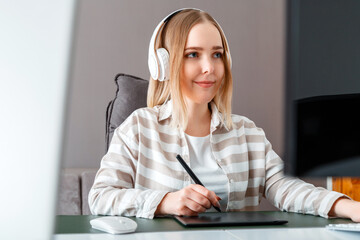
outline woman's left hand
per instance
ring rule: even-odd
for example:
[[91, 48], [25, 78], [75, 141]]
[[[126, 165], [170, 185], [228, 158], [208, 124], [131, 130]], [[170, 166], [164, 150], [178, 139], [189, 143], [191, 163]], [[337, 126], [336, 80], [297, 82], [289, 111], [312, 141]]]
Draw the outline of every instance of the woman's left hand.
[[329, 216], [336, 217], [346, 218], [350, 218], [353, 222], [360, 222], [360, 202], [355, 201], [345, 198], [339, 198], [333, 205], [329, 213]]

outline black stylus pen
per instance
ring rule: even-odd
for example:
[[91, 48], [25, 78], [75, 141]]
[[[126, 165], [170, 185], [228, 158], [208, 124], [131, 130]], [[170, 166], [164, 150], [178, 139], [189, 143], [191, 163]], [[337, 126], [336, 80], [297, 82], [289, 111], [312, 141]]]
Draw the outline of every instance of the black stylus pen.
[[[195, 183], [201, 185], [201, 186], [205, 187], [201, 182], [190, 168], [182, 158], [179, 154], [176, 157], [177, 159], [183, 167], [193, 180]], [[219, 212], [221, 212], [221, 210], [217, 207], [213, 205], [214, 208]]]

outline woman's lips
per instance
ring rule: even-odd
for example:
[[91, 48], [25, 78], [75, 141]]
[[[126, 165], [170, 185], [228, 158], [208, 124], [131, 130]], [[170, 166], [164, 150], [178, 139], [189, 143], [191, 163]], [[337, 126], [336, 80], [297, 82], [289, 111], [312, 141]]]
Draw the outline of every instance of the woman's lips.
[[215, 83], [216, 82], [210, 81], [197, 81], [199, 82], [194, 82], [201, 87], [206, 88], [212, 87]]

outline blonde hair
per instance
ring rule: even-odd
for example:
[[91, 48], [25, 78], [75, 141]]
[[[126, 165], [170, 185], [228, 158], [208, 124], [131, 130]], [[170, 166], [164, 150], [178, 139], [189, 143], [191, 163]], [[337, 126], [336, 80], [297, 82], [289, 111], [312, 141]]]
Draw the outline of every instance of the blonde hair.
[[166, 81], [160, 81], [154, 80], [150, 77], [147, 99], [147, 103], [148, 107], [152, 107], [163, 104], [168, 99], [172, 99], [173, 108], [171, 124], [175, 127], [181, 128], [185, 130], [188, 122], [187, 115], [187, 108], [181, 91], [180, 84], [181, 70], [183, 66], [183, 56], [188, 34], [193, 26], [200, 23], [208, 22], [214, 25], [220, 33], [224, 50], [223, 59], [225, 71], [224, 80], [212, 101], [214, 102], [222, 116], [222, 121], [228, 128], [232, 128], [231, 112], [232, 88], [232, 77], [228, 55], [229, 51], [225, 36], [217, 22], [206, 12], [193, 9], [187, 9], [178, 13], [170, 19], [160, 33], [155, 44], [156, 48], [165, 48], [169, 52], [170, 80]]

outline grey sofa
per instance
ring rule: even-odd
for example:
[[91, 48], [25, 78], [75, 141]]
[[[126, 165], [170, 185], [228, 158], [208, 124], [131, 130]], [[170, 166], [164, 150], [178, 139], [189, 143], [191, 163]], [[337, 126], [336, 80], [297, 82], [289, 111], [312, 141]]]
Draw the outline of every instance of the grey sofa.
[[88, 203], [88, 194], [91, 187], [94, 181], [97, 169], [77, 169], [64, 169], [61, 174], [58, 198], [57, 213], [59, 215], [91, 215]]

